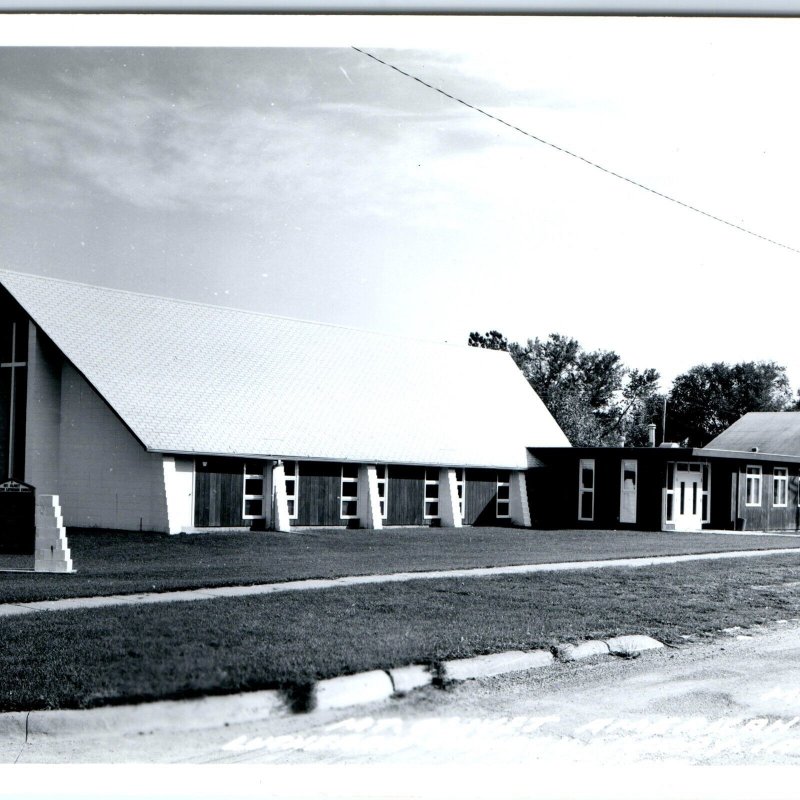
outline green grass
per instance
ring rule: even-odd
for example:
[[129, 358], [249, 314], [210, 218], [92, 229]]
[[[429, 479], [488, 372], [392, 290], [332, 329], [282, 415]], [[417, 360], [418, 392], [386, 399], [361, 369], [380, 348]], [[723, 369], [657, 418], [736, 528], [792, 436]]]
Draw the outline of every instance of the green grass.
[[68, 537], [77, 573], [72, 575], [0, 573], [0, 602], [19, 602], [96, 595], [272, 582], [306, 578], [325, 578], [374, 573], [491, 566], [749, 549], [800, 547], [800, 537], [758, 537], [628, 531], [538, 531], [503, 528], [467, 528], [459, 529], [402, 528], [379, 531], [328, 529], [286, 533], [214, 533], [172, 536], [158, 534], [69, 529]]
[[792, 555], [643, 567], [485, 578], [427, 580], [265, 596], [37, 614], [0, 620], [3, 647], [0, 653], [0, 710], [79, 707], [232, 692], [296, 685], [339, 674], [516, 649], [550, 647], [557, 643], [629, 633], [645, 633], [670, 643], [683, 643], [682, 635], [756, 624], [800, 615], [800, 559]]

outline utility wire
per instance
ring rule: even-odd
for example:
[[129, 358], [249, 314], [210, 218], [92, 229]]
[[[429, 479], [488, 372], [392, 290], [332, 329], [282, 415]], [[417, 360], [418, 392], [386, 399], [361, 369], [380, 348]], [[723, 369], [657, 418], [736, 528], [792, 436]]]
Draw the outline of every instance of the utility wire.
[[747, 228], [717, 216], [616, 172], [570, 150], [542, 138], [453, 95], [390, 63], [379, 58], [373, 54], [352, 45], [354, 50], [442, 95], [447, 98], [505, 126], [525, 136], [582, 162], [607, 174], [668, 201], [761, 240], [799, 254], [800, 249], [791, 246], [767, 237]]

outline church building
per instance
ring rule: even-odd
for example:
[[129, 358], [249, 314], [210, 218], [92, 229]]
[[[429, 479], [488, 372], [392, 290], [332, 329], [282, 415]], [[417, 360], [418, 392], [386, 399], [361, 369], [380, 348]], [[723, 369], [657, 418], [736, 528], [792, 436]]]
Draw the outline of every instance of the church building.
[[242, 527], [287, 530], [294, 526], [341, 526], [379, 528], [388, 525], [531, 525], [526, 471], [533, 461], [527, 447], [568, 447], [566, 437], [507, 353], [417, 340], [0, 270], [0, 477], [32, 485], [38, 493], [59, 495], [66, 526], [169, 532]]

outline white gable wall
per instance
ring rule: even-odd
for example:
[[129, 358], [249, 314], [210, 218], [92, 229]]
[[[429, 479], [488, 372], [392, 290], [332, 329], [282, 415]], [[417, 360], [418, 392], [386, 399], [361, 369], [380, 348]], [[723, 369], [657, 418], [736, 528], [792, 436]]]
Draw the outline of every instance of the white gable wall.
[[61, 418], [59, 448], [59, 491], [66, 525], [130, 530], [169, 531], [162, 455], [147, 452], [73, 366], [65, 361], [61, 377]]
[[61, 373], [63, 358], [52, 345], [45, 341], [34, 324], [29, 322], [26, 417], [25, 481], [35, 487], [38, 494], [59, 494], [59, 441], [61, 394]]

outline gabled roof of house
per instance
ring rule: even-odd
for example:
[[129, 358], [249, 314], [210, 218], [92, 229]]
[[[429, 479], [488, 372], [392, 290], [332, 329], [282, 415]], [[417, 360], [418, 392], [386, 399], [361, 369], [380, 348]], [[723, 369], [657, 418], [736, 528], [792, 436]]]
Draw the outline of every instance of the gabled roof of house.
[[527, 445], [568, 446], [567, 438], [507, 353], [424, 341], [88, 285], [0, 269], [0, 282], [149, 450], [159, 452], [267, 456], [419, 464], [525, 468]]
[[746, 414], [706, 445], [701, 451], [713, 450], [740, 453], [752, 453], [756, 447], [757, 453], [800, 457], [800, 412], [751, 412]]

